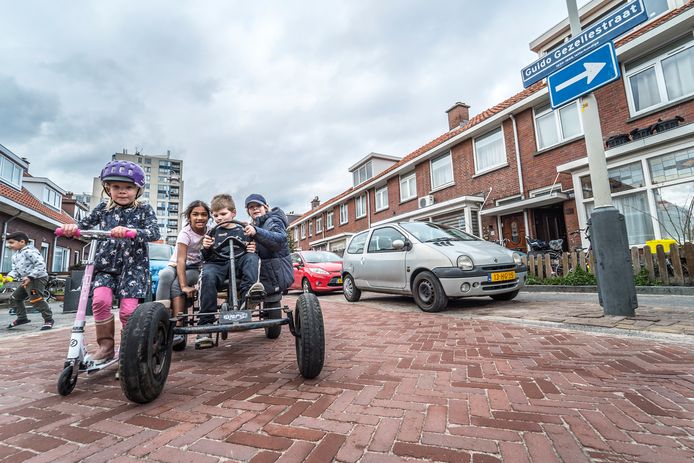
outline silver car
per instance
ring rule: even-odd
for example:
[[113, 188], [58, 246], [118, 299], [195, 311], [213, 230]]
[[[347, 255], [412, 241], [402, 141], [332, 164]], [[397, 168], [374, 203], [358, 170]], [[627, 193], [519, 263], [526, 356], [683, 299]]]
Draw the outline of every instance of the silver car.
[[497, 244], [485, 241], [452, 227], [431, 222], [403, 222], [378, 226], [353, 236], [343, 258], [343, 294], [348, 301], [357, 302], [364, 291], [412, 295], [420, 308], [426, 312], [442, 311], [447, 305], [449, 298], [488, 296], [496, 300], [512, 300], [524, 285], [527, 277], [527, 269], [522, 263], [520, 254], [509, 250]]

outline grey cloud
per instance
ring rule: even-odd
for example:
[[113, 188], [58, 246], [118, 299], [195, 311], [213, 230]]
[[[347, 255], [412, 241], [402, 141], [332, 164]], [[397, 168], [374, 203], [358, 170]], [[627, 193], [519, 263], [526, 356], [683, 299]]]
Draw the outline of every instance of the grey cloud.
[[59, 102], [56, 96], [45, 92], [31, 89], [19, 85], [13, 77], [0, 75], [0, 137], [9, 140], [19, 140], [37, 135], [40, 131], [42, 124], [53, 121], [57, 116], [59, 109]]

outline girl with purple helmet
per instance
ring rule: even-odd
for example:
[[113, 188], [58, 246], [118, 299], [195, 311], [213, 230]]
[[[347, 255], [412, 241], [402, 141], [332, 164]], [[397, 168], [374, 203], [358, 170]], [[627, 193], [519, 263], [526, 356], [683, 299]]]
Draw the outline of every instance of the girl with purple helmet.
[[151, 206], [137, 201], [145, 188], [145, 173], [139, 165], [129, 161], [115, 160], [110, 162], [102, 169], [100, 177], [104, 191], [109, 199], [99, 204], [88, 216], [76, 224], [62, 224], [65, 236], [72, 236], [77, 228], [86, 229], [98, 227], [102, 230], [111, 230], [113, 238], [123, 238], [129, 230], [134, 230], [137, 235], [134, 239], [110, 239], [99, 241], [95, 261], [95, 273], [93, 279], [93, 297], [92, 306], [95, 322], [98, 350], [86, 360], [96, 365], [106, 362], [114, 357], [115, 349], [114, 335], [115, 329], [114, 317], [111, 313], [114, 294], [120, 300], [119, 317], [123, 327], [136, 308], [140, 299], [146, 296], [150, 279], [147, 242], [159, 239], [160, 235], [155, 212]]

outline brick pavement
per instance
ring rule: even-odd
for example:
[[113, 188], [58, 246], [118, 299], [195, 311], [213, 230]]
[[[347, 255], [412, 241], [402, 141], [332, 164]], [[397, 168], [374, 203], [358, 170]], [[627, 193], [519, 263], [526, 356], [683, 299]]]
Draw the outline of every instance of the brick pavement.
[[425, 314], [415, 310], [381, 310], [388, 300], [349, 304], [334, 297], [321, 298], [326, 325], [327, 358], [323, 373], [313, 381], [298, 377], [292, 337], [286, 332], [276, 341], [267, 340], [261, 331], [232, 334], [218, 349], [175, 353], [167, 387], [160, 399], [142, 407], [126, 402], [111, 372], [81, 378], [73, 394], [64, 398], [55, 394], [55, 384], [65, 353], [69, 329], [2, 338], [0, 350], [0, 461], [190, 462], [376, 462], [431, 461], [479, 463], [492, 462], [691, 462], [694, 458], [694, 357], [691, 344], [621, 337], [456, 316], [456, 309], [444, 314]]

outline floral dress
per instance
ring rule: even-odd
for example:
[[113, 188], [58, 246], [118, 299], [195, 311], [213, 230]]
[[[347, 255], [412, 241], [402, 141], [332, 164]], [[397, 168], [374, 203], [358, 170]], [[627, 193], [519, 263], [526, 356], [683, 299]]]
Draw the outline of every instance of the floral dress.
[[93, 281], [93, 288], [104, 286], [111, 288], [117, 298], [145, 298], [149, 287], [150, 275], [147, 242], [159, 239], [160, 234], [155, 213], [152, 207], [147, 204], [141, 204], [124, 207], [118, 206], [108, 209], [106, 203], [101, 203], [85, 218], [78, 222], [78, 228], [83, 229], [92, 229], [98, 226], [102, 230], [110, 230], [118, 226], [130, 228], [137, 230], [137, 236], [133, 239], [126, 238], [118, 239], [110, 238], [102, 241], [98, 241], [95, 262], [95, 273]]

